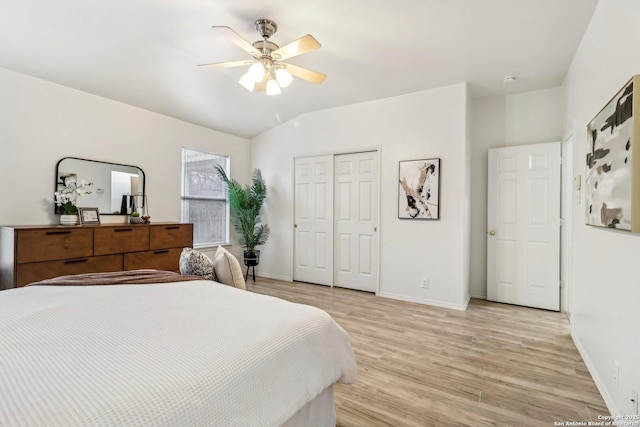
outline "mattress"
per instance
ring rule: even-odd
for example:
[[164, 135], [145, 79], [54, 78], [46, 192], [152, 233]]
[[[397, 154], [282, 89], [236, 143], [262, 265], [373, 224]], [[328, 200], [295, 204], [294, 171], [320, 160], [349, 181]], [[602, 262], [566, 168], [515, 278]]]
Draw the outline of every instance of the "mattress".
[[355, 358], [347, 334], [327, 313], [319, 309], [202, 280], [159, 284], [97, 286], [38, 286], [0, 291], [0, 426], [103, 426], [142, 425], [165, 426], [277, 426], [295, 418], [294, 414], [337, 382], [353, 383], [356, 376]]

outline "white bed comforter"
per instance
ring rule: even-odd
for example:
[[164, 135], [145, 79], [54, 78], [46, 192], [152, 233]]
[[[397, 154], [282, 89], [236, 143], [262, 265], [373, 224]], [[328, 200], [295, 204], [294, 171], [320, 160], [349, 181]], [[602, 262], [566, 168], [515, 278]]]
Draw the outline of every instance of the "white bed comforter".
[[300, 408], [334, 382], [354, 382], [356, 373], [355, 359], [346, 333], [322, 310], [240, 290], [208, 281], [194, 281], [166, 284], [70, 287], [38, 286], [0, 292], [0, 426], [274, 426], [282, 424]]

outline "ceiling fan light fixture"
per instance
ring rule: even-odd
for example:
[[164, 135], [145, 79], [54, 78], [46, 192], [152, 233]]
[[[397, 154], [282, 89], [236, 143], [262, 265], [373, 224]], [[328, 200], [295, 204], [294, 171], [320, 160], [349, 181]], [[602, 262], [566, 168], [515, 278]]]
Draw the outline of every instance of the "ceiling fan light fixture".
[[252, 92], [256, 85], [256, 83], [253, 79], [249, 74], [250, 73], [246, 73], [246, 74], [242, 76], [238, 82], [239, 83], [246, 89], [250, 92]]
[[281, 93], [281, 89], [276, 80], [272, 79], [267, 80], [266, 89], [266, 94], [269, 95], [276, 95]]
[[256, 84], [252, 76], [247, 72], [247, 73], [243, 75], [239, 81], [240, 84], [249, 91], [252, 92], [254, 89]]
[[258, 83], [264, 80], [265, 74], [265, 68], [262, 62], [258, 61], [250, 66], [250, 67], [247, 74], [251, 76], [255, 83]]
[[293, 76], [284, 68], [280, 68], [276, 71], [275, 76], [276, 80], [278, 84], [281, 88], [285, 88], [289, 86], [292, 82], [293, 80]]

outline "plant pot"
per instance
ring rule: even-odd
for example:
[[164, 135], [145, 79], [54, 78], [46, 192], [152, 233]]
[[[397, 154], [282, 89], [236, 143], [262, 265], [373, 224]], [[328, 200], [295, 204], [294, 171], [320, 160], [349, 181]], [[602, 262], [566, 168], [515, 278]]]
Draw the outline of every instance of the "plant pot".
[[131, 216], [129, 220], [130, 223], [133, 224], [140, 224], [141, 222], [141, 217], [135, 217]]
[[77, 225], [78, 221], [78, 216], [75, 214], [69, 215], [71, 214], [64, 214], [60, 215], [60, 224], [63, 225]]
[[256, 266], [259, 264], [260, 252], [259, 250], [250, 251], [246, 250], [244, 252], [244, 264], [249, 267]]

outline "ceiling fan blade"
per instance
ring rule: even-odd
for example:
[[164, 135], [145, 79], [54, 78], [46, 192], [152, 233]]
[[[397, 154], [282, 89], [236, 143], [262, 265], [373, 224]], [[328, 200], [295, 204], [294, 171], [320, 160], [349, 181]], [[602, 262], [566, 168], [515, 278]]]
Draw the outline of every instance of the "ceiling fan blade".
[[209, 68], [227, 68], [243, 66], [250, 65], [254, 62], [250, 60], [243, 60], [241, 61], [224, 62], [216, 63], [201, 64], [197, 65], [200, 67]]
[[312, 35], [306, 35], [274, 51], [271, 55], [276, 59], [283, 60], [309, 52], [317, 49], [321, 47], [321, 45]]
[[235, 44], [250, 54], [255, 57], [261, 57], [261, 52], [259, 51], [250, 43], [243, 38], [237, 33], [228, 26], [214, 26], [211, 28], [218, 30], [222, 30], [229, 33], [227, 37]]
[[287, 70], [294, 76], [313, 83], [318, 84], [322, 83], [326, 79], [327, 75], [311, 70], [301, 67], [290, 64], [285, 64]]

